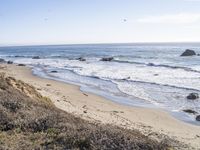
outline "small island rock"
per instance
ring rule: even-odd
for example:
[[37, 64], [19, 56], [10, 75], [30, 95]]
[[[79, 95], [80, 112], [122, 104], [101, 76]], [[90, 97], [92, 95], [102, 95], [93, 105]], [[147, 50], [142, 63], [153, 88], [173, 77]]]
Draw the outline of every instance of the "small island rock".
[[192, 56], [196, 55], [196, 52], [194, 50], [186, 49], [185, 52], [182, 53], [181, 56]]

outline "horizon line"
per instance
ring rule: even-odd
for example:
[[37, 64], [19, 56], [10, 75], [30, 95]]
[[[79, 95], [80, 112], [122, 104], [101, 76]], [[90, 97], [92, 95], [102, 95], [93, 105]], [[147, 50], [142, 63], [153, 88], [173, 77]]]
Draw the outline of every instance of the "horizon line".
[[0, 47], [22, 47], [37, 46], [63, 46], [67, 45], [65, 46], [70, 45], [105, 45], [120, 44], [197, 44], [199, 43], [200, 45], [200, 41], [178, 41], [176, 42], [107, 42], [103, 43], [105, 42], [99, 43], [65, 43], [67, 44], [62, 43], [58, 44], [60, 43], [56, 44], [21, 44], [17, 45], [19, 44], [14, 45], [10, 44], [12, 45], [0, 45]]

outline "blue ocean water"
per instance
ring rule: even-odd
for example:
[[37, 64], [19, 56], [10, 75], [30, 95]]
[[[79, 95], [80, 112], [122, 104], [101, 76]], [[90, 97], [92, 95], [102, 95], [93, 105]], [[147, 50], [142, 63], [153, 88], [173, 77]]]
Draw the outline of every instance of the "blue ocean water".
[[[144, 43], [142, 44], [114, 44], [68, 45], [42, 46], [34, 46], [0, 47], [0, 58], [13, 61], [16, 63], [21, 63], [29, 65], [33, 68], [33, 73], [39, 76], [78, 85], [85, 91], [90, 92], [104, 96], [113, 101], [126, 105], [148, 107], [160, 108], [170, 112], [182, 120], [190, 122], [195, 122], [195, 115], [189, 114], [183, 112], [184, 109], [192, 109], [200, 114], [200, 100], [191, 101], [186, 99], [186, 97], [189, 93], [194, 92], [200, 93], [200, 56], [184, 57], [180, 57], [181, 53], [186, 49], [192, 49], [200, 54], [200, 43], [172, 43], [158, 44]], [[99, 61], [105, 57], [113, 57], [113, 61]], [[80, 57], [85, 58], [87, 61], [80, 61], [76, 59]], [[38, 56], [42, 59], [31, 59], [35, 56]], [[52, 73], [55, 69], [58, 73]]]

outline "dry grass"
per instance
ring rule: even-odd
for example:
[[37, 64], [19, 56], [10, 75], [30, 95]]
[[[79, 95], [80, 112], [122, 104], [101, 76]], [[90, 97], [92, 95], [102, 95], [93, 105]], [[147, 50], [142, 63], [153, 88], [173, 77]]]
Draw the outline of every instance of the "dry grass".
[[7, 77], [0, 73], [0, 144], [0, 149], [25, 149], [23, 150], [32, 149], [82, 149], [80, 150], [89, 149], [111, 149], [116, 150], [127, 149], [144, 150], [169, 149], [170, 147], [168, 142], [159, 142], [152, 140], [138, 132], [139, 131], [127, 130], [109, 125], [103, 125], [90, 123], [58, 109], [52, 105], [49, 99], [43, 97], [31, 86], [26, 84], [21, 81], [17, 81], [13, 78]]

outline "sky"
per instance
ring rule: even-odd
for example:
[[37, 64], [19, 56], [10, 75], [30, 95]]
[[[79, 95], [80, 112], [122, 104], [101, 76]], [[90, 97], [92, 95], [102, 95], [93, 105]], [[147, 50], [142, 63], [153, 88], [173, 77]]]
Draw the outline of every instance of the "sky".
[[96, 43], [119, 43], [142, 42], [200, 42], [200, 0], [0, 0], [0, 45], [30, 45], [63, 44], [73, 44]]

